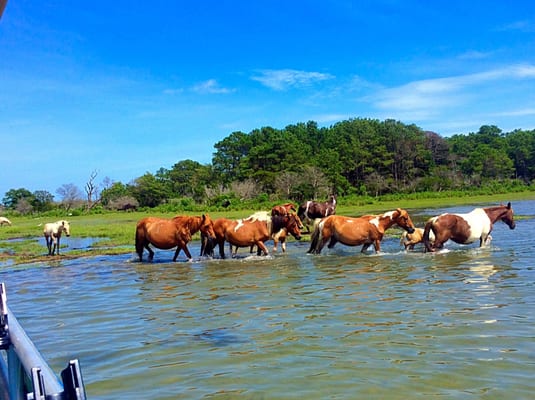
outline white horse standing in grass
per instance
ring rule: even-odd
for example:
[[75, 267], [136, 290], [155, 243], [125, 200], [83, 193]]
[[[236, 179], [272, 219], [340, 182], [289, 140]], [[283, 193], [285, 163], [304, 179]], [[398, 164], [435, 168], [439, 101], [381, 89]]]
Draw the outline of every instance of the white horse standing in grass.
[[60, 243], [60, 237], [64, 231], [66, 236], [70, 236], [70, 226], [68, 221], [64, 220], [62, 220], [52, 223], [45, 223], [43, 231], [45, 237], [48, 250], [48, 255], [53, 255], [57, 248], [57, 255], [59, 255]]
[[0, 226], [7, 225], [11, 226], [12, 224], [11, 222], [8, 218], [4, 217], [0, 217]]

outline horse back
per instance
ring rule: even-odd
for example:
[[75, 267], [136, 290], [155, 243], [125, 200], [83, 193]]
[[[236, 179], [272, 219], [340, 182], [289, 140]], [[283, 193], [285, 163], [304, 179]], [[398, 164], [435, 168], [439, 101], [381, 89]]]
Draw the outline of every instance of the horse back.
[[437, 238], [442, 242], [448, 239], [450, 239], [458, 243], [465, 244], [472, 243], [481, 236], [481, 228], [479, 224], [474, 225], [475, 220], [468, 214], [443, 214], [431, 220], [431, 228]]
[[255, 220], [253, 221], [245, 219], [246, 220], [239, 220], [227, 228], [225, 232], [225, 239], [230, 243], [237, 246], [248, 246], [255, 243], [267, 241], [270, 237], [270, 233], [268, 229], [267, 221]]

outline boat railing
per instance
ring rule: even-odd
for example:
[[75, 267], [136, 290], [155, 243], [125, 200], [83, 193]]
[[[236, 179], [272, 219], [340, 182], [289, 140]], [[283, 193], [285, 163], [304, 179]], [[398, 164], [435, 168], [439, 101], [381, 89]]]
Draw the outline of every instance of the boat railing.
[[3, 281], [0, 285], [0, 353], [0, 400], [86, 400], [86, 395], [78, 359], [70, 360], [66, 368], [61, 371], [61, 380], [50, 367], [7, 306], [7, 297]]

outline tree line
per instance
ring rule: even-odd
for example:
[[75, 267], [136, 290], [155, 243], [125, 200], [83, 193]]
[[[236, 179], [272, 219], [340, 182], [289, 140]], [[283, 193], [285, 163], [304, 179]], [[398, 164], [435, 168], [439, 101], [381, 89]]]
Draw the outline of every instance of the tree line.
[[[535, 131], [517, 130], [506, 133], [494, 125], [484, 125], [476, 132], [448, 137], [397, 121], [358, 118], [341, 121], [329, 127], [319, 127], [316, 122], [299, 123], [280, 129], [264, 127], [247, 132], [235, 131], [215, 144], [211, 165], [189, 160], [180, 160], [169, 169], [162, 167], [153, 173], [148, 172], [128, 183], [113, 182], [107, 178], [98, 192], [93, 182], [97, 174], [93, 173], [85, 189], [92, 188], [86, 206], [99, 206], [118, 209], [163, 206], [186, 209], [195, 205], [212, 206], [250, 201], [288, 199], [298, 202], [308, 199], [321, 199], [332, 193], [342, 196], [378, 196], [396, 193], [408, 193], [473, 190], [485, 186], [492, 186], [500, 188], [532, 186], [535, 181]], [[38, 211], [52, 202], [47, 192], [19, 193], [26, 189], [12, 189], [3, 200], [4, 207], [15, 208], [22, 199]], [[69, 185], [63, 185], [59, 191], [69, 192]]]

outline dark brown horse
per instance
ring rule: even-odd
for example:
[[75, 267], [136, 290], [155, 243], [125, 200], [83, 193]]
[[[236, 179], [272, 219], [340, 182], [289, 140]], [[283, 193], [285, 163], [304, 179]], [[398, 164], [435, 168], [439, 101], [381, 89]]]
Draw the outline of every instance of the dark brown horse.
[[[271, 216], [266, 212], [259, 212], [245, 219], [231, 220], [224, 218], [219, 218], [214, 221], [214, 228], [215, 236], [214, 245], [219, 246], [219, 253], [221, 258], [225, 258], [224, 249], [224, 244], [226, 240], [230, 246], [230, 252], [234, 257], [238, 247], [246, 247], [257, 246], [257, 255], [263, 254], [268, 256], [269, 252], [265, 244], [266, 241], [273, 239], [275, 234], [284, 229], [298, 240], [300, 240], [301, 236], [300, 228], [301, 224], [296, 214], [279, 215]], [[207, 254], [211, 253], [211, 249], [207, 248]], [[234, 245], [236, 250], [232, 251]]]
[[[469, 213], [461, 214], [451, 214], [447, 213], [429, 219], [425, 226], [423, 238], [426, 249], [431, 252], [441, 249], [446, 241], [451, 240], [460, 244], [469, 244], [479, 240], [479, 247], [485, 246], [488, 241], [491, 232], [493, 228], [493, 224], [500, 220], [507, 224], [511, 230], [515, 228], [514, 213], [510, 202], [506, 205], [502, 205], [484, 208], [476, 208]], [[434, 242], [430, 240], [431, 234], [434, 234], [435, 238]]]
[[414, 232], [414, 225], [407, 211], [399, 208], [398, 209], [384, 213], [380, 215], [369, 215], [357, 218], [333, 215], [321, 219], [316, 222], [311, 238], [311, 245], [308, 253], [314, 253], [319, 254], [324, 246], [329, 241], [328, 248], [332, 248], [338, 242], [348, 246], [354, 246], [363, 245], [361, 252], [365, 252], [369, 246], [373, 244], [376, 252], [380, 252], [380, 244], [386, 230], [395, 224], [404, 229], [410, 233]]
[[336, 214], [336, 198], [334, 195], [330, 195], [329, 200], [325, 202], [321, 203], [314, 201], [308, 201], [300, 205], [297, 213], [301, 220], [305, 222], [308, 233], [310, 230], [308, 224], [313, 220], [319, 218], [323, 218], [332, 215]]
[[212, 240], [215, 239], [215, 235], [212, 221], [208, 214], [200, 216], [177, 216], [171, 219], [165, 219], [154, 217], [147, 217], [142, 219], [137, 223], [135, 245], [139, 259], [141, 262], [144, 249], [148, 249], [149, 254], [148, 258], [150, 262], [154, 256], [154, 252], [149, 246], [150, 243], [157, 248], [162, 249], [171, 249], [177, 246], [173, 259], [175, 262], [181, 250], [183, 250], [187, 258], [191, 261], [192, 257], [187, 245], [192, 239], [192, 235], [200, 231], [204, 235]]

